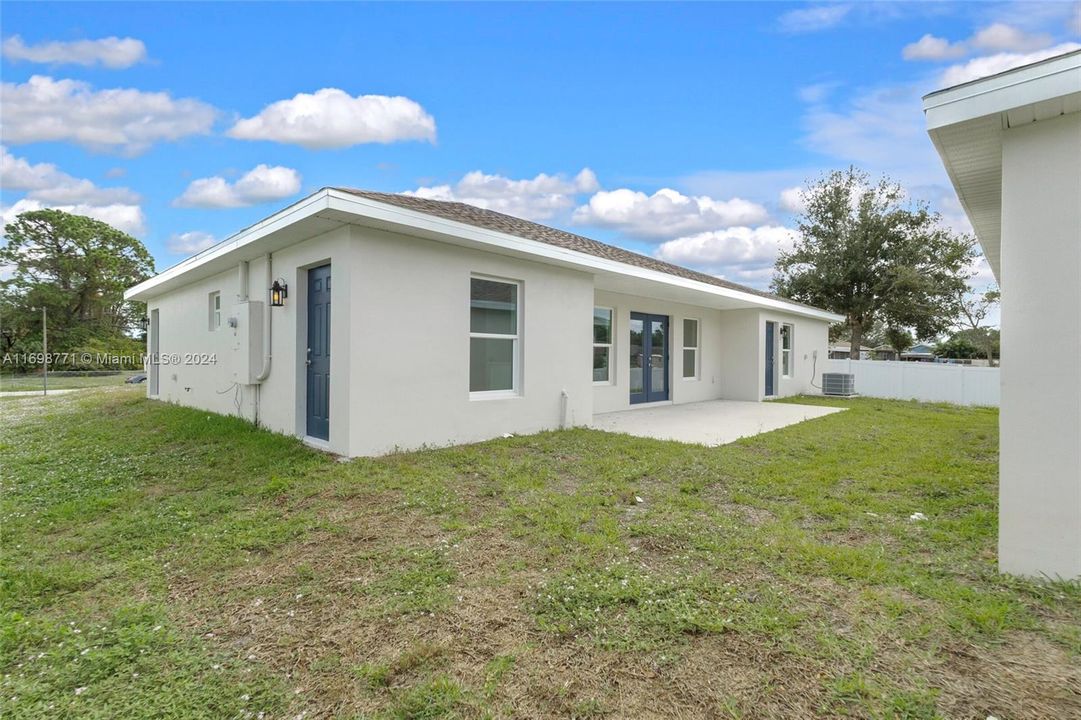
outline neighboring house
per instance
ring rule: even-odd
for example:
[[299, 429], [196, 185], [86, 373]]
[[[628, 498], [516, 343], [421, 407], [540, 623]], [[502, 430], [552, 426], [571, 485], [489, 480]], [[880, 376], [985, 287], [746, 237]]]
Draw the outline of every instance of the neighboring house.
[[[829, 346], [829, 355], [830, 359], [849, 359], [851, 356], [851, 344], [847, 341], [839, 341]], [[871, 359], [873, 348], [861, 345], [860, 348], [860, 360]]]
[[901, 361], [924, 362], [935, 362], [935, 356], [934, 345], [926, 343], [921, 343], [913, 346], [900, 354]]
[[876, 360], [889, 361], [894, 361], [898, 359], [898, 353], [892, 346], [882, 344], [873, 348], [872, 353], [872, 358]]
[[329, 188], [320, 191], [127, 291], [126, 298], [148, 303], [149, 397], [219, 412], [236, 414], [346, 456], [372, 455], [400, 449], [460, 443], [591, 422], [593, 415], [653, 403], [685, 403], [717, 399], [758, 401], [766, 397], [815, 392], [827, 353], [828, 325], [840, 316], [566, 232], [469, 205], [390, 194]]
[[[1076, 51], [930, 94], [923, 99], [929, 132], [1002, 290], [999, 524], [999, 561], [1002, 571], [1030, 575], [1081, 577], [1081, 378], [1076, 363], [1059, 360], [1081, 356], [1081, 248], [1081, 51]], [[1033, 352], [1031, 348], [1044, 346], [1053, 337], [1054, 355]]]

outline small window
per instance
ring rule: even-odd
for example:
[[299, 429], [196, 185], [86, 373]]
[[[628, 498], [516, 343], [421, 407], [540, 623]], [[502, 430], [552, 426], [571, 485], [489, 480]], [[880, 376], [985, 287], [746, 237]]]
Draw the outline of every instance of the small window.
[[485, 393], [516, 394], [518, 390], [519, 352], [520, 285], [515, 282], [473, 277], [471, 281], [470, 312], [470, 393]]
[[611, 366], [613, 327], [613, 310], [609, 308], [595, 307], [593, 317], [593, 383], [608, 384], [612, 381]]
[[781, 341], [781, 368], [783, 377], [791, 377], [793, 368], [792, 362], [793, 336], [794, 329], [792, 324], [782, 324], [780, 329]]
[[209, 294], [209, 329], [212, 331], [219, 329], [221, 326], [221, 299], [220, 292], [214, 292]]
[[697, 379], [699, 375], [698, 359], [699, 341], [699, 321], [695, 319], [683, 319], [683, 368], [682, 373], [684, 379]]

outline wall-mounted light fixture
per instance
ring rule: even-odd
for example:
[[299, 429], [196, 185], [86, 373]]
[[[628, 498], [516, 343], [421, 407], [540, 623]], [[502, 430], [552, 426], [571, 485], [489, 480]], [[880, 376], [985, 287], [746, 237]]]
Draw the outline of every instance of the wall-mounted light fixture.
[[288, 296], [288, 286], [279, 280], [275, 280], [270, 290], [271, 299], [270, 303], [272, 307], [281, 307], [284, 305], [284, 301]]
[[147, 330], [149, 326], [149, 319], [147, 316], [143, 316], [138, 320], [139, 327], [143, 330]]

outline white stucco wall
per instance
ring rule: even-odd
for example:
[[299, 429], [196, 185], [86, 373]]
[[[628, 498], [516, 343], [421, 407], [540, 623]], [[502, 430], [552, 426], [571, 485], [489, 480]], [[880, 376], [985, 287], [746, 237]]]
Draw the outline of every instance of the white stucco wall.
[[[307, 270], [329, 263], [332, 268], [330, 450], [352, 456], [479, 441], [508, 433], [523, 433], [589, 423], [594, 413], [629, 409], [629, 318], [632, 311], [666, 315], [670, 320], [670, 402], [683, 403], [723, 398], [759, 401], [763, 392], [765, 320], [791, 322], [796, 327], [794, 377], [777, 379], [778, 396], [811, 391], [809, 356], [814, 347], [825, 357], [826, 325], [822, 322], [752, 309], [725, 311], [643, 297], [594, 290], [594, 277], [589, 273], [350, 224], [284, 248], [272, 254], [272, 277], [286, 281], [290, 293], [284, 307], [262, 309], [272, 314], [271, 373], [260, 386], [235, 381], [237, 331], [228, 322], [242, 296], [239, 267], [176, 289], [148, 302], [158, 316], [161, 355], [208, 354], [217, 363], [161, 366], [159, 399], [254, 420], [273, 430], [303, 438], [306, 428]], [[469, 393], [470, 279], [477, 274], [521, 283], [520, 393], [514, 397], [479, 399]], [[614, 308], [613, 382], [603, 385], [592, 383], [592, 317], [596, 305]], [[699, 320], [699, 369], [696, 379], [682, 378], [684, 318]], [[249, 299], [266, 302], [267, 284], [263, 257], [249, 262]], [[211, 292], [222, 293], [222, 325], [209, 330]], [[261, 350], [255, 347], [255, 365], [261, 365]]]
[[722, 398], [732, 400], [757, 401], [762, 399], [764, 348], [762, 344], [764, 328], [760, 327], [759, 311], [754, 309], [724, 311], [721, 315], [720, 335], [723, 339], [719, 346], [722, 367], [720, 392]]
[[[231, 358], [234, 331], [225, 324], [231, 308], [236, 302], [238, 287], [238, 272], [233, 270], [196, 282], [176, 292], [151, 301], [148, 305], [148, 311], [158, 310], [159, 354], [165, 358], [190, 354], [206, 354], [214, 357], [212, 363], [195, 362], [174, 364], [167, 360], [159, 366], [159, 399], [187, 406], [198, 407], [225, 414], [238, 414], [235, 401], [241, 401], [244, 416], [249, 418], [253, 405], [253, 394], [244, 392], [239, 396], [230, 391], [233, 385], [226, 369]], [[210, 295], [220, 291], [222, 300], [222, 328], [210, 331]], [[146, 388], [149, 395], [152, 389], [148, 381]]]
[[[356, 249], [347, 226], [282, 249], [272, 255], [272, 277], [286, 280], [290, 295], [283, 308], [266, 307], [267, 291], [263, 258], [249, 262], [249, 299], [264, 302], [263, 312], [272, 312], [272, 371], [262, 386], [236, 384], [232, 376], [237, 332], [227, 323], [241, 297], [239, 267], [190, 284], [148, 301], [148, 311], [159, 310], [159, 352], [162, 356], [211, 354], [217, 361], [210, 364], [182, 363], [161, 366], [158, 399], [258, 421], [265, 427], [285, 434], [304, 435], [304, 369], [302, 352], [306, 346], [306, 321], [305, 306], [307, 268], [331, 262], [334, 274], [331, 331], [335, 337], [349, 338], [351, 322], [349, 277]], [[331, 374], [336, 379], [331, 404], [330, 449], [347, 454], [351, 403], [341, 401], [350, 397], [349, 367], [350, 344], [333, 347]], [[212, 292], [222, 293], [221, 328], [209, 330], [209, 297]], [[153, 387], [147, 382], [148, 396]]]
[[[584, 424], [590, 421], [593, 403], [591, 376], [593, 281], [589, 274], [401, 235], [356, 228], [359, 253], [354, 275], [355, 302], [353, 380], [355, 388], [350, 446], [354, 454], [378, 454], [393, 450], [471, 442], [497, 437], [507, 432], [527, 433], [561, 426], [561, 392], [568, 393], [567, 425]], [[514, 398], [470, 399], [469, 385], [470, 281], [473, 273], [521, 282], [521, 394]]]
[[[775, 398], [803, 394], [814, 395], [821, 394], [821, 374], [826, 368], [828, 357], [828, 322], [776, 312], [762, 311], [759, 315], [759, 354], [764, 363], [766, 322], [776, 322], [774, 344], [777, 357], [775, 364]], [[793, 325], [792, 368], [787, 378], [782, 372], [780, 327], [783, 322]], [[758, 382], [760, 397], [765, 397], [765, 368], [762, 364]]]
[[1006, 130], [1003, 134], [1001, 285], [1003, 293], [1001, 312], [1002, 344], [1000, 439], [1000, 514], [999, 553], [1001, 570], [1017, 574], [1074, 577], [1081, 575], [1081, 381], [1077, 360], [1081, 350], [1081, 112]]

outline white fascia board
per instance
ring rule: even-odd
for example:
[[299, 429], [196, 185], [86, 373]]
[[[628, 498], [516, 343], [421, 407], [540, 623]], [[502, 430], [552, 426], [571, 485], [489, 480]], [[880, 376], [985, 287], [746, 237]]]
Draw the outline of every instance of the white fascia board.
[[343, 212], [463, 240], [493, 249], [534, 256], [570, 266], [645, 280], [741, 301], [761, 307], [833, 322], [844, 321], [844, 316], [823, 310], [677, 276], [600, 257], [424, 213], [330, 189], [329, 208]]
[[929, 94], [922, 99], [929, 130], [1047, 100], [1081, 92], [1081, 51], [1075, 51], [1068, 54]]
[[325, 210], [327, 206], [327, 190], [323, 189], [266, 218], [251, 226], [240, 231], [211, 247], [126, 290], [124, 296], [126, 300], [144, 300], [157, 294], [152, 291], [165, 283], [173, 280], [194, 269], [212, 262], [228, 254], [253, 244], [270, 234]]

